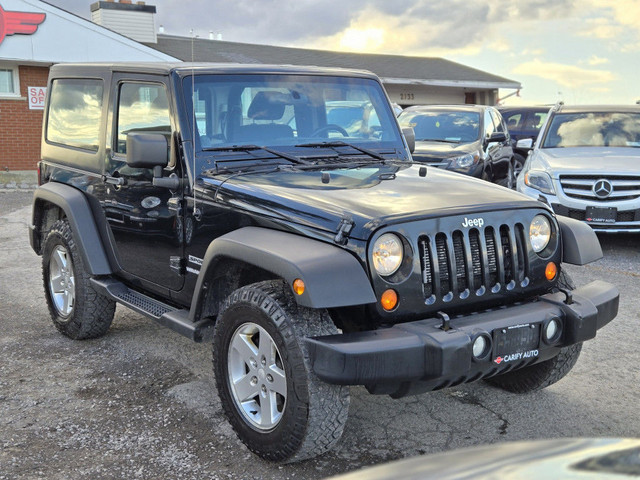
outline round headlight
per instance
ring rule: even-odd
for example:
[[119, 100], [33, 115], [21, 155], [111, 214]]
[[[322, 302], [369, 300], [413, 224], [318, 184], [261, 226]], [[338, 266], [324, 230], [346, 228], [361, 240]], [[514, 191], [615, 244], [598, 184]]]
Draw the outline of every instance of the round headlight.
[[529, 232], [531, 245], [534, 251], [538, 253], [545, 249], [551, 238], [551, 225], [549, 220], [543, 215], [536, 215], [531, 222]]
[[401, 264], [403, 259], [403, 245], [401, 240], [395, 234], [387, 233], [379, 237], [375, 242], [372, 254], [374, 268], [379, 275], [384, 276], [390, 275], [397, 271]]

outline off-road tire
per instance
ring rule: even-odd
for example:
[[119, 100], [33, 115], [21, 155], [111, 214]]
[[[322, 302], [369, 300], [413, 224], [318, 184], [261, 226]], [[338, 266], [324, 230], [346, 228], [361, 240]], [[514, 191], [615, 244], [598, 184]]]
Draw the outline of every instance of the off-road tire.
[[562, 348], [557, 356], [546, 361], [516, 370], [492, 377], [486, 380], [489, 384], [510, 392], [522, 394], [531, 392], [543, 389], [561, 380], [573, 367], [577, 361], [582, 347], [582, 343], [576, 344]]
[[[349, 386], [329, 385], [319, 380], [312, 371], [308, 350], [304, 338], [339, 333], [326, 312], [298, 306], [288, 285], [281, 281], [266, 281], [239, 288], [225, 300], [216, 323], [213, 346], [213, 362], [217, 388], [225, 414], [238, 436], [249, 449], [264, 459], [277, 462], [295, 462], [319, 455], [333, 447], [341, 437], [348, 416], [349, 398]], [[286, 378], [286, 402], [280, 419], [271, 430], [267, 431], [252, 426], [234, 398], [230, 384], [229, 361], [229, 349], [234, 333], [248, 322], [258, 325], [269, 334], [281, 357]]]
[[[61, 333], [70, 338], [78, 340], [100, 337], [107, 332], [112, 322], [115, 311], [115, 302], [97, 293], [91, 285], [89, 273], [85, 269], [83, 260], [73, 236], [68, 220], [57, 220], [47, 234], [44, 243], [42, 263], [44, 290], [48, 308], [54, 325]], [[70, 271], [74, 280], [73, 293], [73, 303], [68, 313], [64, 314], [55, 304], [50, 286], [52, 253], [59, 247], [63, 249], [70, 264]]]

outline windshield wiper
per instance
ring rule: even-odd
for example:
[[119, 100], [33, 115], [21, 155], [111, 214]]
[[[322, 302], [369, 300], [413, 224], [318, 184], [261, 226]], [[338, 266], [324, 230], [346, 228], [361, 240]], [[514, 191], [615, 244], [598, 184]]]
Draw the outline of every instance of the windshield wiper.
[[348, 143], [343, 141], [337, 140], [338, 141], [333, 141], [310, 143], [294, 145], [297, 147], [304, 148], [323, 148], [327, 147], [331, 148], [338, 147], [349, 147], [354, 149], [375, 159], [385, 161], [386, 159], [381, 155], [371, 150]]
[[415, 139], [418, 141], [432, 142], [449, 143], [456, 143], [456, 144], [461, 142], [461, 140], [457, 140], [437, 139]]
[[222, 152], [226, 151], [231, 152], [244, 151], [248, 152], [258, 150], [262, 150], [271, 154], [290, 161], [297, 164], [307, 165], [311, 165], [312, 163], [296, 156], [291, 154], [272, 149], [268, 147], [251, 144], [245, 145], [238, 145], [215, 147], [206, 147], [202, 149], [203, 151], [214, 152]]

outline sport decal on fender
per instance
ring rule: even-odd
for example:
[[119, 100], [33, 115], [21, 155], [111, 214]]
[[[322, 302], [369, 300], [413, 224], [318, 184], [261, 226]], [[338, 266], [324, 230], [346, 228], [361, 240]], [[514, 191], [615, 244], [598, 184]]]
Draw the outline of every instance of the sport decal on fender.
[[47, 14], [41, 13], [35, 13], [12, 11], [5, 11], [0, 4], [0, 45], [6, 36], [17, 34], [28, 35], [35, 33], [39, 25], [44, 22]]
[[496, 357], [493, 361], [497, 364], [505, 363], [519, 360], [524, 359], [538, 357], [540, 352], [536, 349], [537, 350], [532, 350], [524, 352], [519, 352], [508, 355], [500, 356]]

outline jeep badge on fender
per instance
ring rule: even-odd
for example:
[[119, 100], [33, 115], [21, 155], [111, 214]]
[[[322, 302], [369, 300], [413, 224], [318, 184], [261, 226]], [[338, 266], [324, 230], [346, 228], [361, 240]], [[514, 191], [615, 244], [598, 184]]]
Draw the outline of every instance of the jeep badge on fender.
[[591, 228], [578, 220], [555, 216], [549, 206], [500, 186], [412, 162], [411, 152], [378, 77], [368, 72], [311, 67], [220, 64], [55, 64], [50, 70], [44, 117], [39, 186], [34, 197], [30, 244], [42, 258], [45, 297], [53, 324], [63, 335], [80, 340], [106, 335], [114, 318], [115, 304], [121, 304], [187, 337], [212, 346], [216, 387], [226, 418], [244, 444], [263, 459], [286, 463], [314, 457], [336, 446], [347, 421], [351, 385], [396, 398], [483, 379], [500, 388], [523, 394], [558, 382], [577, 361], [582, 346], [618, 314], [618, 290], [602, 280], [577, 288], [562, 268], [562, 262], [582, 265], [602, 257], [600, 246]]

